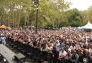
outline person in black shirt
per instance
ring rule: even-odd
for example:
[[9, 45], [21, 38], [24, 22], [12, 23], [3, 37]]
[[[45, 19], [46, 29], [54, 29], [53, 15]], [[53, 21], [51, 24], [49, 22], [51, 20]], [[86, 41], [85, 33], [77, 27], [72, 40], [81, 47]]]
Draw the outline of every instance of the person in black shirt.
[[89, 55], [87, 51], [85, 50], [84, 50], [82, 55], [80, 57], [79, 55], [78, 63], [89, 63], [90, 56]]
[[57, 63], [58, 62], [59, 52], [55, 50], [57, 49], [54, 47], [53, 48], [52, 52], [53, 54], [53, 62]]

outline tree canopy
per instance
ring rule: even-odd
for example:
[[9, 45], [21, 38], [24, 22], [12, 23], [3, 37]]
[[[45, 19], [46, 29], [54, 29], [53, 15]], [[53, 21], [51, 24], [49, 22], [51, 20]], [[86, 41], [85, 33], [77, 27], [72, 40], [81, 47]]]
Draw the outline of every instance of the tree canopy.
[[[92, 20], [91, 15], [92, 17], [92, 8], [91, 6], [88, 10], [84, 11], [80, 11], [77, 9], [70, 9], [71, 2], [69, 2], [65, 0], [39, 0], [38, 15], [38, 27], [43, 27], [41, 28], [48, 27], [52, 27], [59, 28], [63, 26], [80, 26], [84, 24], [88, 21], [91, 21]], [[13, 27], [17, 27], [30, 26], [35, 26], [35, 24], [36, 10], [35, 12], [36, 8], [32, 5], [34, 5], [33, 2], [33, 0], [0, 0], [0, 25], [4, 25], [3, 24]]]

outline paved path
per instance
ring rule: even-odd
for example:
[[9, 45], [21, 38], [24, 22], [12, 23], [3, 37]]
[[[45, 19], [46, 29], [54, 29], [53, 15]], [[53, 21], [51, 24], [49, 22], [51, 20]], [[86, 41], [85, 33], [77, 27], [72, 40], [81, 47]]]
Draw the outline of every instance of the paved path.
[[14, 52], [13, 52], [8, 48], [2, 44], [0, 44], [0, 54], [1, 54], [6, 58], [9, 63], [13, 63], [12, 59], [14, 58], [15, 54]]

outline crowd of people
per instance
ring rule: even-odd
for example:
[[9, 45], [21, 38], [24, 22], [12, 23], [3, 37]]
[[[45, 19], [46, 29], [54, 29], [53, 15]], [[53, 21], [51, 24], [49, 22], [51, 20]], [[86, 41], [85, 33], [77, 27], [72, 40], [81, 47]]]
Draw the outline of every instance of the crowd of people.
[[[18, 29], [6, 30], [2, 30], [0, 31], [1, 37], [4, 36], [2, 37], [10, 38], [14, 40], [16, 43], [16, 41], [29, 46], [39, 49], [40, 51], [44, 51], [49, 53], [53, 55], [52, 56], [54, 63], [58, 63], [56, 62], [61, 63], [59, 62], [64, 63], [69, 63], [69, 62], [72, 63], [92, 63], [92, 43], [91, 45], [92, 41], [91, 43], [92, 39], [92, 32], [87, 32], [80, 30], [76, 29], [78, 28], [68, 27], [64, 27], [66, 28], [62, 28], [61, 30], [39, 30], [38, 33], [34, 33], [36, 32], [34, 30], [24, 29]], [[6, 42], [4, 41], [1, 43], [6, 44]], [[36, 53], [39, 54], [41, 53]], [[67, 60], [68, 62], [66, 62]]]

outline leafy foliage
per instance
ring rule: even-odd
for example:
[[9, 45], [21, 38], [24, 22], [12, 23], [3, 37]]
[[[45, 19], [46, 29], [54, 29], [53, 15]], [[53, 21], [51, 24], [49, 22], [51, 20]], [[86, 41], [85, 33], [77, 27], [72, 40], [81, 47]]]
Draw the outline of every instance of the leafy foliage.
[[[84, 24], [88, 21], [91, 21], [92, 20], [91, 15], [92, 17], [92, 8], [91, 6], [88, 10], [84, 11], [80, 11], [77, 9], [69, 9], [69, 7], [71, 3], [66, 1], [67, 0], [40, 0], [39, 4], [38, 19], [38, 26], [43, 28], [46, 27], [53, 27], [58, 28], [64, 26], [80, 26]], [[0, 25], [4, 24], [10, 26], [16, 27], [31, 26], [35, 26], [36, 9], [36, 8], [33, 7], [33, 0], [0, 0]]]

